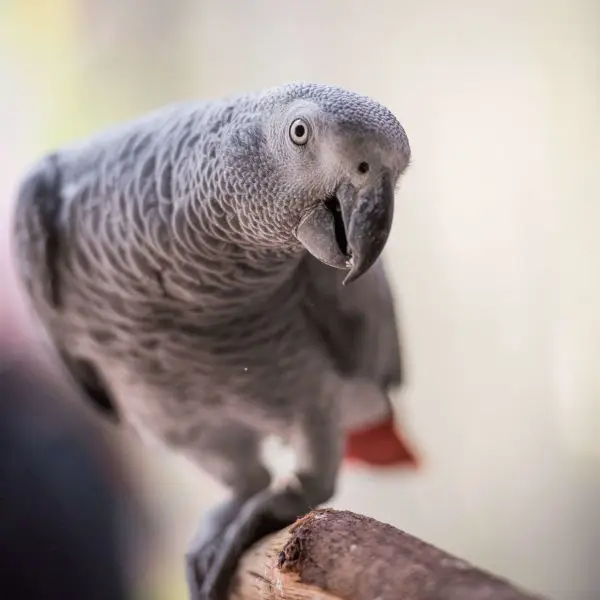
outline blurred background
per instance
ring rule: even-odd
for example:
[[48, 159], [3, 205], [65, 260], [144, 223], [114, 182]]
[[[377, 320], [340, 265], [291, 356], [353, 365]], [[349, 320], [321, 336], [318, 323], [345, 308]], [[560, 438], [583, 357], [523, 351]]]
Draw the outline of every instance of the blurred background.
[[[228, 0], [0, 0], [0, 212], [2, 246], [0, 328], [3, 356], [41, 366], [42, 356], [11, 269], [7, 227], [15, 188], [24, 169], [44, 151], [160, 105], [184, 99], [226, 96], [298, 79], [342, 85], [380, 100], [400, 118], [412, 144], [413, 162], [403, 181], [393, 230], [386, 257], [397, 298], [407, 365], [407, 383], [396, 399], [399, 417], [425, 459], [421, 470], [384, 473], [346, 467], [334, 505], [382, 519], [555, 600], [600, 599], [600, 280], [598, 276], [600, 241], [600, 2], [593, 0], [420, 0], [324, 1]], [[183, 553], [204, 509], [219, 499], [223, 490], [180, 458], [94, 420], [92, 424], [120, 475], [111, 477], [115, 497], [122, 498], [117, 528], [128, 539], [125, 575], [140, 600], [184, 599]]]

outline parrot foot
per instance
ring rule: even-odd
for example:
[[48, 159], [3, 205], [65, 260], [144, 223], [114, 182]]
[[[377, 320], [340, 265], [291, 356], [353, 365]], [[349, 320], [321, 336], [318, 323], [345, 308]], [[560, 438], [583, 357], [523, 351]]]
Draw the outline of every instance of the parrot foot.
[[[277, 490], [273, 489], [264, 490], [247, 500], [236, 515], [219, 535], [204, 539], [192, 546], [187, 555], [188, 565], [188, 583], [190, 594], [190, 600], [226, 600], [228, 596], [229, 586], [241, 557], [247, 549], [262, 538], [291, 524], [312, 509], [303, 492], [289, 487]], [[208, 529], [215, 530], [209, 518]]]
[[206, 600], [219, 597], [206, 592], [202, 585], [208, 574], [217, 554], [219, 539], [206, 542], [202, 545], [189, 550], [186, 555], [186, 576], [190, 600]]
[[202, 582], [206, 579], [217, 554], [225, 532], [229, 524], [233, 522], [247, 500], [247, 497], [235, 497], [230, 500], [223, 502], [207, 513], [186, 554], [186, 577], [190, 595], [190, 600], [203, 600], [214, 596], [201, 595]]

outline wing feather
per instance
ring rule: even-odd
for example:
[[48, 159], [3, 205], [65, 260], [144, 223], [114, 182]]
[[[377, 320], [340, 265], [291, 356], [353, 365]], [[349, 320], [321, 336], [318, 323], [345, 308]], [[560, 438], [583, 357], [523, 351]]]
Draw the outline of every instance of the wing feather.
[[[24, 177], [17, 194], [14, 228], [15, 240], [14, 252], [18, 270], [37, 310], [46, 314], [56, 314], [62, 310], [62, 298], [59, 266], [63, 249], [61, 245], [61, 215], [63, 201], [61, 195], [61, 174], [57, 156], [53, 153], [38, 161]], [[53, 340], [61, 364], [83, 393], [95, 407], [116, 420], [118, 416], [116, 406], [93, 364], [70, 355], [67, 349], [60, 346], [57, 335]]]

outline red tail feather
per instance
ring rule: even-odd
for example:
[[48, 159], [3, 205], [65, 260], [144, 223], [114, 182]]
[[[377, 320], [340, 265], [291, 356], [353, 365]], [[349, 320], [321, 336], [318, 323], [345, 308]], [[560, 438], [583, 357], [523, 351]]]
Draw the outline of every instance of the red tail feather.
[[375, 466], [401, 466], [418, 469], [419, 461], [415, 453], [404, 439], [400, 431], [396, 430], [393, 417], [364, 429], [351, 431], [347, 437], [344, 459], [348, 462], [360, 462]]

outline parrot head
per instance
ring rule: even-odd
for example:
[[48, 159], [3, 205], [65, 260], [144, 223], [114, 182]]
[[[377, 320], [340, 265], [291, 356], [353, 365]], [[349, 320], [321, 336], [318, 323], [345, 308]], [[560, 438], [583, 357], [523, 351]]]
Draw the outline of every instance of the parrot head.
[[395, 189], [410, 160], [410, 146], [404, 129], [389, 110], [370, 98], [339, 88], [315, 84], [290, 84], [265, 93], [264, 100], [267, 110], [260, 111], [262, 118], [248, 120], [238, 133], [235, 147], [230, 157], [252, 155], [251, 168], [245, 161], [243, 179], [252, 191], [252, 197], [243, 198], [246, 217], [258, 224], [268, 224], [271, 238], [281, 245], [299, 245], [325, 264], [348, 271], [343, 283], [354, 281], [369, 269], [380, 255], [387, 241], [392, 225]]

